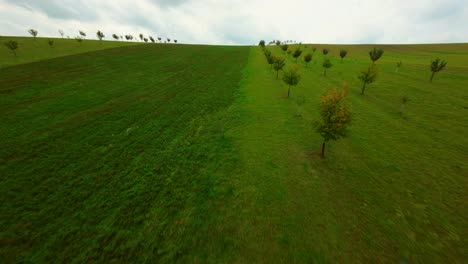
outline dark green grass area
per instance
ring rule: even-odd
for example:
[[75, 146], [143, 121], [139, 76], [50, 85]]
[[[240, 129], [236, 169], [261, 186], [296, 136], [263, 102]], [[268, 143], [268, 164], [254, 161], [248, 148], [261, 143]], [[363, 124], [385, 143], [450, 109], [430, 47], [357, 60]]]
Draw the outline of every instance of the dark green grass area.
[[[132, 261], [137, 263], [158, 261], [171, 262], [175, 260], [204, 261], [217, 250], [222, 251], [230, 237], [211, 226], [223, 226], [219, 222], [222, 198], [231, 193], [222, 183], [235, 163], [231, 142], [222, 136], [228, 110], [233, 101], [250, 48], [243, 47], [160, 45], [145, 45], [93, 52], [11, 67], [0, 70], [0, 205], [0, 254], [2, 263], [22, 262], [48, 263]], [[213, 244], [211, 252], [205, 249]]]
[[[62, 38], [46, 38], [38, 37], [34, 39], [31, 37], [18, 37], [0, 36], [0, 68], [25, 63], [69, 55], [78, 54], [97, 50], [142, 44], [137, 42], [113, 41], [84, 40], [80, 43], [74, 39]], [[18, 42], [18, 48], [16, 51], [16, 56], [14, 56], [13, 52], [6, 47], [4, 43], [11, 40]], [[48, 40], [54, 41], [54, 45], [52, 47], [48, 44]]]

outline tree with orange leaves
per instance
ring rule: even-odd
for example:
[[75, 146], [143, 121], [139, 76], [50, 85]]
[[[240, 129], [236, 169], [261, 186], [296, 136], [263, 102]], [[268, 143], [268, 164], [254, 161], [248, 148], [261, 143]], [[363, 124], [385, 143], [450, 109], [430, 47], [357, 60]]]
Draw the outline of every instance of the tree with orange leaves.
[[336, 140], [346, 135], [346, 129], [351, 119], [351, 112], [348, 104], [345, 99], [346, 93], [346, 83], [344, 83], [343, 88], [340, 92], [335, 88], [331, 89], [324, 95], [320, 99], [320, 113], [321, 119], [317, 123], [317, 131], [323, 138], [321, 153], [321, 157], [324, 158], [325, 154], [325, 144], [330, 140]]

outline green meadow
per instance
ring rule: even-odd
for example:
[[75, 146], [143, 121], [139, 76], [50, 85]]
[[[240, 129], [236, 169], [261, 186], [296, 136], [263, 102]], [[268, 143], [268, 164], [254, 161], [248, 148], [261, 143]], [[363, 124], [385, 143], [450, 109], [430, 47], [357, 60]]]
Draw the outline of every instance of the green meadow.
[[[365, 95], [360, 94], [361, 82], [356, 76], [371, 63], [368, 53], [375, 45], [295, 45], [304, 51], [297, 62], [277, 46], [266, 46], [272, 53], [286, 57], [286, 67], [297, 65], [302, 79], [287, 98], [287, 87], [269, 66], [260, 47], [128, 43], [122, 42], [55, 39], [55, 47], [49, 47], [45, 39], [21, 38], [17, 58], [2, 45], [0, 52], [0, 263], [81, 263], [85, 262], [182, 263], [462, 263], [467, 260], [468, 192], [468, 44], [400, 45], [376, 45], [386, 52], [376, 63], [379, 70], [377, 81], [367, 87]], [[346, 138], [328, 142], [325, 159], [319, 157], [322, 139], [313, 126], [319, 115], [320, 97], [331, 87], [341, 88], [345, 81], [353, 118]], [[437, 57], [449, 62], [430, 84], [430, 61]], [[333, 65], [323, 77], [322, 61], [329, 57]], [[302, 57], [317, 48], [307, 68]], [[338, 51], [347, 48], [348, 56], [341, 62]], [[400, 109], [403, 95], [409, 98], [402, 113]], [[325, 47], [331, 50], [325, 57], [320, 50]], [[404, 65], [396, 72], [396, 63], [401, 60]], [[2, 43], [13, 38], [0, 37]]]

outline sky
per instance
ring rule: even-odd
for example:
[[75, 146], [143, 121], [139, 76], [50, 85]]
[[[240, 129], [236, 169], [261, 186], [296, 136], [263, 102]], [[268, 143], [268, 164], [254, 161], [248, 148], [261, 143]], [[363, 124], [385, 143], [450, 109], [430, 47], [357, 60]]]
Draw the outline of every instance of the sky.
[[26, 36], [28, 29], [33, 28], [39, 31], [38, 36], [49, 37], [59, 37], [58, 29], [64, 30], [65, 36], [76, 37], [79, 29], [87, 32], [89, 38], [96, 38], [97, 29], [103, 31], [109, 40], [113, 33], [120, 35], [130, 34], [136, 36], [140, 33], [157, 37], [176, 39], [182, 43], [245, 45], [257, 44], [259, 40], [292, 40], [304, 43], [368, 44], [380, 44], [443, 43], [468, 42], [468, 0], [326, 0], [320, 1], [306, 0], [118, 0], [0, 0], [0, 36]]

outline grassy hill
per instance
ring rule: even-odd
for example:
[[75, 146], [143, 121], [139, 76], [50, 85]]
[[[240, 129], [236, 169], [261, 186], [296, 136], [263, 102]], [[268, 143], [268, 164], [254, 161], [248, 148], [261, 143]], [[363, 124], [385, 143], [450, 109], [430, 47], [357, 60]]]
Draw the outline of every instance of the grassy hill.
[[[0, 36], [0, 68], [20, 64], [38, 61], [58, 57], [76, 54], [105, 49], [119, 47], [137, 45], [143, 43], [134, 42], [112, 41], [84, 40], [81, 43], [73, 39], [45, 38], [38, 37], [34, 39], [30, 37], [10, 37]], [[16, 41], [18, 44], [17, 54], [15, 57], [11, 50], [7, 49], [4, 43], [11, 40]], [[49, 39], [55, 42], [52, 47], [48, 44]]]
[[[259, 47], [242, 47], [175, 45], [139, 45], [84, 53], [0, 69], [0, 226], [1, 262], [111, 262], [219, 262], [382, 263], [416, 262], [461, 263], [466, 259], [467, 191], [468, 129], [467, 101], [468, 97], [468, 44], [382, 46], [386, 53], [377, 63], [380, 70], [378, 80], [361, 96], [357, 74], [370, 63], [367, 53], [372, 46], [327, 46], [334, 66], [323, 77], [321, 45], [308, 44], [305, 52], [318, 47], [312, 62], [307, 68], [300, 62], [301, 83], [291, 89], [291, 97], [286, 99], [287, 87], [274, 76]], [[328, 144], [326, 160], [319, 159], [321, 139], [311, 124], [318, 118], [318, 99], [330, 86], [341, 87], [344, 80], [349, 84], [348, 98], [352, 106], [353, 118], [348, 137]], [[437, 56], [449, 61], [448, 66], [429, 83], [429, 61]], [[410, 98], [403, 114], [399, 113], [399, 98], [404, 95]], [[287, 57], [287, 66], [296, 62], [275, 46], [269, 48], [273, 53]], [[341, 47], [349, 52], [342, 64], [337, 57]], [[395, 73], [395, 63], [401, 59], [404, 66]]]

